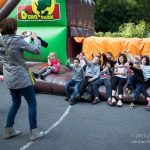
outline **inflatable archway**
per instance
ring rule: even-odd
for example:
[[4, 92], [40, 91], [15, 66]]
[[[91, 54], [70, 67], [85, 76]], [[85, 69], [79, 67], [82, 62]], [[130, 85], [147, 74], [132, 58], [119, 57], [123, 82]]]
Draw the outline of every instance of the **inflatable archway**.
[[73, 57], [76, 55], [78, 46], [77, 48], [76, 43], [72, 37], [79, 36], [87, 37], [95, 34], [94, 31], [94, 11], [95, 3], [91, 0], [0, 0], [0, 20], [8, 16], [14, 18], [18, 19], [18, 34], [24, 31], [29, 30], [37, 33], [38, 36], [47, 41], [49, 45], [48, 48], [43, 48], [40, 56], [36, 56], [26, 53], [26, 59], [34, 61], [47, 61], [47, 55], [52, 51], [56, 52], [62, 64], [64, 64], [68, 57]]

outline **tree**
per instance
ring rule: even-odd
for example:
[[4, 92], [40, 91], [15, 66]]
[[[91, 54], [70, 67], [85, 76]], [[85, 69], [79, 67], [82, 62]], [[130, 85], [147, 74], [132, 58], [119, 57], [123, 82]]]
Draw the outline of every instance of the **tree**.
[[120, 26], [124, 23], [131, 22], [136, 23], [140, 21], [141, 20], [143, 20], [147, 22], [150, 22], [150, 0], [110, 0], [96, 0], [96, 4], [95, 23], [95, 28], [97, 32], [99, 31], [106, 32], [111, 31], [109, 32], [114, 32], [118, 31], [119, 26]]

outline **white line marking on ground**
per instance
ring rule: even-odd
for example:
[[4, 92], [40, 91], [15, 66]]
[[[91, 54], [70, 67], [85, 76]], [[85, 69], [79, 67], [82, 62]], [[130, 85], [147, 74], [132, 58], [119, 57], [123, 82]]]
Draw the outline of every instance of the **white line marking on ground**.
[[[44, 131], [44, 135], [47, 135], [49, 133], [62, 122], [69, 113], [71, 108], [71, 106], [69, 106], [64, 113], [59, 119], [59, 120], [55, 122], [52, 126], [47, 129], [49, 130]], [[25, 150], [31, 146], [32, 144], [36, 142], [37, 141], [33, 142], [28, 142], [27, 144], [20, 148], [20, 150]]]

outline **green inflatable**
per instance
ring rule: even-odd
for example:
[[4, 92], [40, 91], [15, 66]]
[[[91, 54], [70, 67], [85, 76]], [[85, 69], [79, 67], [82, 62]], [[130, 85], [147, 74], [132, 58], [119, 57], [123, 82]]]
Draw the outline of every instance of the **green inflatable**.
[[[9, 12], [11, 9], [10, 7], [16, 5], [9, 14], [9, 17], [16, 18], [18, 21], [18, 34], [20, 34], [24, 31], [32, 31], [34, 32], [45, 41], [48, 43], [48, 47], [46, 48], [43, 47], [42, 50], [41, 55], [37, 56], [27, 53], [25, 54], [26, 60], [33, 61], [38, 61], [47, 62], [47, 55], [52, 51], [56, 52], [57, 56], [60, 60], [63, 65], [69, 57], [74, 57], [78, 52], [82, 50], [75, 41], [73, 37], [79, 36], [84, 37], [94, 35], [94, 2], [91, 0], [19, 0], [21, 1], [16, 0], [10, 1], [12, 0], [6, 0], [6, 4], [2, 8], [9, 8]], [[0, 19], [6, 17], [6, 13], [4, 17], [3, 9], [0, 9]], [[10, 4], [14, 2], [14, 5]]]

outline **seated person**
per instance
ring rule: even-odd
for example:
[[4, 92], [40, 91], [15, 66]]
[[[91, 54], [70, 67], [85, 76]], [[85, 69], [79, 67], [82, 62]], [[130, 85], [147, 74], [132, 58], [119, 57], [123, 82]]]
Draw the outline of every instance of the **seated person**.
[[99, 63], [97, 64], [101, 65], [101, 53], [98, 53], [94, 56], [93, 52], [92, 54], [91, 52], [92, 60], [95, 56], [99, 57]]
[[109, 65], [111, 64], [107, 62], [107, 64], [103, 65], [101, 68], [100, 74], [100, 78], [93, 83], [93, 92], [91, 93], [94, 93], [94, 99], [92, 103], [92, 104], [96, 104], [100, 102], [99, 95], [100, 94], [99, 91], [99, 87], [104, 84], [106, 87], [106, 96], [108, 100], [107, 102], [111, 105], [110, 103], [111, 103], [112, 90], [111, 85], [111, 76], [113, 72], [113, 69], [111, 65]]
[[133, 68], [131, 65], [130, 69], [133, 70], [133, 75], [132, 75], [129, 77], [126, 89], [129, 90], [131, 90], [132, 86], [135, 90], [134, 91], [134, 96], [132, 102], [130, 106], [131, 108], [135, 106], [134, 102], [136, 99], [137, 101], [139, 97], [141, 92], [144, 81], [144, 78], [143, 73], [140, 67], [140, 63], [139, 62], [135, 62], [133, 66]]
[[[142, 93], [148, 102], [146, 107], [145, 105], [145, 109], [149, 111], [150, 109], [150, 96], [147, 92], [146, 90], [147, 90], [149, 86], [150, 88], [150, 64], [149, 66], [150, 61], [148, 56], [143, 56], [140, 63], [140, 68], [142, 69], [144, 78], [144, 82], [142, 88]], [[129, 50], [124, 50], [124, 51], [132, 62], [133, 63], [137, 62], [135, 58], [127, 51]]]
[[[118, 57], [118, 61], [115, 66], [114, 72], [112, 78], [112, 97], [111, 101], [112, 105], [118, 104], [116, 105], [119, 106], [119, 107], [123, 105], [122, 101], [123, 97], [123, 87], [126, 83], [127, 79], [127, 75], [128, 67], [127, 58], [125, 54], [120, 54]], [[117, 92], [117, 88], [118, 90], [119, 99], [117, 103], [115, 96]]]
[[59, 73], [60, 69], [60, 61], [61, 60], [57, 59], [56, 54], [55, 52], [50, 52], [49, 56], [48, 57], [48, 63], [47, 64], [42, 66], [40, 70], [38, 72], [34, 73], [34, 75], [36, 78], [40, 77], [41, 79], [45, 79], [44, 78], [52, 73]]
[[84, 59], [86, 63], [86, 67], [87, 65], [85, 72], [85, 77], [83, 81], [81, 86], [80, 87], [77, 97], [77, 99], [81, 99], [80, 98], [88, 86], [93, 83], [93, 82], [99, 78], [100, 72], [100, 66], [98, 65], [99, 61], [99, 57], [95, 56], [91, 62], [87, 61], [85, 57]]
[[103, 64], [106, 64], [107, 62], [111, 63], [111, 66], [114, 67], [116, 63], [116, 61], [114, 61], [113, 54], [110, 52], [109, 52], [105, 55], [102, 51], [101, 56], [102, 54]]
[[[79, 88], [84, 77], [84, 72], [83, 68], [80, 64], [80, 62], [79, 58], [75, 58], [74, 61], [74, 63], [72, 64], [70, 64], [70, 61], [67, 61], [67, 65], [66, 65], [72, 72], [72, 77], [65, 86], [65, 90], [66, 96], [65, 100], [68, 101], [69, 101], [70, 105], [71, 105], [75, 104], [76, 98], [76, 96], [78, 92]], [[70, 88], [72, 86], [73, 86], [74, 86], [74, 90], [72, 94]]]

